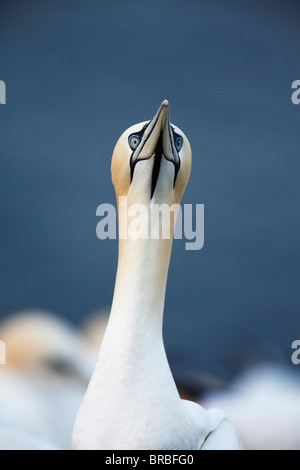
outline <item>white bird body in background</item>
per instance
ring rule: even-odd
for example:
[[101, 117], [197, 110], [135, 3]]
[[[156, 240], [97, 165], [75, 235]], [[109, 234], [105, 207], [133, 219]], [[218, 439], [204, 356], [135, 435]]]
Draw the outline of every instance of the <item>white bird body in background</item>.
[[[165, 449], [241, 449], [239, 437], [220, 411], [214, 409], [206, 411], [199, 405], [180, 399], [168, 362], [163, 342], [162, 329], [165, 292], [176, 216], [171, 214], [156, 218], [149, 217], [145, 221], [147, 234], [158, 233], [158, 237], [132, 237], [128, 227], [138, 203], [147, 209], [147, 214], [152, 216], [156, 204], [180, 204], [191, 171], [191, 149], [187, 138], [177, 127], [170, 124], [168, 102], [164, 101], [153, 120], [133, 126], [122, 135], [115, 148], [112, 161], [112, 176], [118, 202], [119, 230], [123, 235], [119, 241], [119, 258], [114, 297], [110, 317], [95, 370], [78, 414], [73, 433], [73, 448], [97, 450], [132, 449], [154, 450]], [[162, 237], [162, 222], [170, 223], [171, 230], [168, 238]]]
[[94, 352], [90, 350], [79, 333], [66, 322], [50, 313], [42, 311], [22, 311], [14, 314], [0, 323], [0, 336], [6, 343], [6, 365], [0, 366], [0, 448], [4, 450], [7, 446], [16, 450], [31, 448], [58, 448], [66, 450], [71, 449], [71, 435], [78, 407], [83, 397], [88, 379], [94, 368], [96, 360]]
[[300, 380], [299, 373], [291, 368], [279, 366], [275, 363], [262, 363], [245, 371], [235, 380], [227, 390], [210, 393], [203, 401], [205, 406], [220, 406], [232, 422], [239, 430], [245, 450], [300, 450]]
[[4, 427], [0, 426], [0, 450], [10, 451], [17, 450], [27, 451], [32, 450], [60, 450], [54, 446], [50, 443], [38, 437], [28, 434], [28, 432], [24, 432], [8, 427]]

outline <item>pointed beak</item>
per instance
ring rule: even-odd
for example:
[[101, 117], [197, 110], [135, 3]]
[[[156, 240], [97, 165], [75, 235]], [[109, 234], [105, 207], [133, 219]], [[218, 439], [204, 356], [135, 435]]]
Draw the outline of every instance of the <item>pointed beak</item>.
[[174, 144], [173, 134], [170, 121], [169, 101], [165, 100], [162, 103], [156, 114], [146, 129], [142, 139], [134, 154], [132, 155], [131, 164], [134, 165], [139, 161], [148, 159], [156, 154], [156, 150], [159, 144], [162, 145], [162, 152], [165, 158], [174, 164], [176, 169], [180, 164], [180, 160]]

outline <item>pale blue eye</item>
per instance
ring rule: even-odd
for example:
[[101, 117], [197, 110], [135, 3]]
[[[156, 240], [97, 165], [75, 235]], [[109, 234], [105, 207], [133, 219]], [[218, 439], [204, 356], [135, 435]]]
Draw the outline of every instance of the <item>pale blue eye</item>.
[[176, 137], [175, 142], [175, 146], [178, 153], [182, 148], [183, 146], [183, 138], [181, 137]]
[[129, 137], [129, 145], [132, 150], [135, 150], [138, 146], [139, 145], [141, 140], [139, 135], [134, 134]]

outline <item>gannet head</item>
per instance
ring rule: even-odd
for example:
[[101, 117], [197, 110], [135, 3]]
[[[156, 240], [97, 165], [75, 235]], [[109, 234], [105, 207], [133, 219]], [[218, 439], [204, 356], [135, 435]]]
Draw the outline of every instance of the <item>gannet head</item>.
[[112, 180], [116, 191], [117, 199], [121, 196], [127, 196], [135, 202], [146, 204], [151, 202], [173, 204], [179, 204], [190, 176], [191, 166], [191, 147], [187, 138], [179, 128], [170, 123], [169, 102], [165, 100], [152, 120], [136, 124], [125, 131], [118, 141], [114, 150], [112, 161]]

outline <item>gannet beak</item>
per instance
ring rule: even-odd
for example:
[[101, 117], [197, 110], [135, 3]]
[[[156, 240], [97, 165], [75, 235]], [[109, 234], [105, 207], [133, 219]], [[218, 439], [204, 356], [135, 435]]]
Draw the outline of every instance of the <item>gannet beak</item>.
[[166, 159], [174, 163], [176, 169], [180, 166], [180, 159], [177, 151], [175, 147], [172, 129], [170, 121], [170, 117], [169, 104], [166, 99], [162, 104], [165, 110], [165, 123], [163, 129], [163, 153]]
[[163, 154], [166, 159], [174, 164], [175, 168], [175, 174], [177, 174], [180, 164], [180, 159], [175, 147], [172, 129], [170, 119], [169, 102], [165, 99], [161, 105], [156, 114], [145, 130], [143, 137], [139, 145], [131, 157], [131, 162], [132, 175], [135, 164], [139, 161], [148, 159], [154, 156], [158, 153], [160, 153], [160, 159]]

